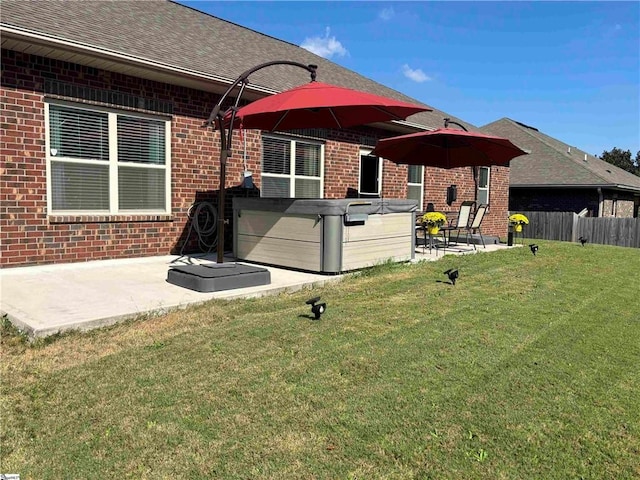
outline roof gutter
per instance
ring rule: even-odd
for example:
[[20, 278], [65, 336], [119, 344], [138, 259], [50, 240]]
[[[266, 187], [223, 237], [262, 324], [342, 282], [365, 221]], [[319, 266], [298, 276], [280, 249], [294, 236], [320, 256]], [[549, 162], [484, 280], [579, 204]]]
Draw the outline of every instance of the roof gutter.
[[[18, 27], [4, 23], [0, 23], [0, 31], [5, 38], [9, 37], [45, 46], [54, 47], [66, 50], [91, 54], [98, 57], [116, 62], [144, 67], [202, 80], [228, 85], [232, 83], [234, 79], [217, 75], [207, 74], [194, 70], [172, 66], [172, 65], [143, 58], [79, 42], [74, 42], [58, 37]], [[258, 86], [251, 86], [246, 87], [256, 92], [270, 94], [279, 93], [275, 90]]]
[[422, 124], [418, 124], [413, 122], [411, 122], [404, 120], [392, 120], [391, 123], [395, 123], [401, 125], [423, 131], [433, 131], [437, 129], [434, 127], [428, 127]]
[[[412, 122], [405, 120], [391, 120], [387, 122], [377, 122], [370, 124], [370, 126], [389, 130], [390, 129], [403, 133], [411, 133], [423, 131], [431, 131], [436, 129], [436, 128], [425, 126], [425, 125]], [[398, 128], [389, 128], [393, 126]]]
[[617, 184], [582, 184], [578, 185], [572, 184], [510, 184], [509, 188], [553, 188], [576, 189], [590, 188], [603, 189], [610, 189], [621, 190], [640, 193], [640, 187]]

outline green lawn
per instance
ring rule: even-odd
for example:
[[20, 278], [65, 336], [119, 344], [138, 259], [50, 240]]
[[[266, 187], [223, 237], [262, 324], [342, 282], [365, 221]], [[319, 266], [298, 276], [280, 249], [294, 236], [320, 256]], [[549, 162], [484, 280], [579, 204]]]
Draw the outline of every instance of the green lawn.
[[[156, 318], [147, 318], [84, 334], [74, 333], [30, 346], [4, 326], [2, 341], [1, 435], [0, 473], [21, 473], [21, 479], [210, 479], [617, 479], [640, 478], [640, 250], [614, 247], [541, 241], [537, 257], [526, 248], [460, 257], [448, 256], [437, 262], [376, 267], [316, 290], [245, 301], [218, 301]], [[329, 307], [319, 322], [310, 319], [306, 298], [319, 294]], [[457, 266], [461, 274], [455, 287], [449, 284], [443, 270]]]

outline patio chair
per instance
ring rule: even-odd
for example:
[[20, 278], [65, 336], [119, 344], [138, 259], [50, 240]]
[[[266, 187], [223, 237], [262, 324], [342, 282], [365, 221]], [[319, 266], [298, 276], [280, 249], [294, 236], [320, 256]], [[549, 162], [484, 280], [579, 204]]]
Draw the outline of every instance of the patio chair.
[[[488, 207], [485, 203], [478, 206], [478, 207], [473, 217], [473, 220], [465, 226], [458, 227], [457, 239], [459, 236], [460, 230], [465, 229], [466, 239], [467, 246], [469, 244], [469, 240], [472, 234], [478, 232], [483, 246], [486, 250], [486, 246], [482, 234], [480, 227], [481, 224]], [[475, 243], [471, 243], [475, 251], [476, 247]]]
[[[478, 231], [482, 245], [486, 250], [486, 246], [482, 234], [480, 226], [488, 207], [485, 203], [478, 206], [473, 219], [470, 225], [466, 228], [467, 232], [467, 243], [470, 236]], [[474, 250], [476, 249], [475, 244], [473, 242]]]
[[[462, 229], [466, 229], [468, 228], [471, 215], [474, 204], [475, 206], [475, 201], [463, 201], [460, 206], [457, 218], [455, 222], [441, 228], [446, 238], [448, 232], [448, 241], [447, 243], [451, 244], [451, 232], [457, 229], [458, 233], [456, 239], [456, 244], [458, 239], [459, 234]], [[468, 237], [467, 239], [467, 245], [468, 243]]]

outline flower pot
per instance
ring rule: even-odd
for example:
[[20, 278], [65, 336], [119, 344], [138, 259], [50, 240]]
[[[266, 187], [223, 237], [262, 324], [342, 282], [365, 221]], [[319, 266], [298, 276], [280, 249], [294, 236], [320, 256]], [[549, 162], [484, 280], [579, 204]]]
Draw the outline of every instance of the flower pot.
[[518, 233], [521, 232], [522, 232], [523, 226], [521, 224], [517, 224], [513, 226], [513, 231]]
[[438, 226], [429, 226], [428, 225], [427, 230], [430, 235], [436, 235], [439, 231], [440, 227]]

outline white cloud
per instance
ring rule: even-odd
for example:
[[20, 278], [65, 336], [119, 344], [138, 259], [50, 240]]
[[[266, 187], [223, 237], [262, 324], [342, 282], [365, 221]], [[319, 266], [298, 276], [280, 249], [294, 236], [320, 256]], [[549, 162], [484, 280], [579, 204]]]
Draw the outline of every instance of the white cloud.
[[330, 36], [330, 29], [328, 26], [324, 37], [307, 37], [300, 46], [309, 51], [324, 58], [330, 58], [336, 55], [341, 57], [347, 55], [348, 51], [343, 46], [334, 36]]
[[385, 8], [380, 11], [377, 17], [384, 21], [388, 21], [394, 17], [395, 13], [393, 7], [388, 7], [390, 8]]
[[410, 68], [406, 63], [402, 68], [403, 74], [408, 78], [416, 82], [421, 83], [432, 79], [424, 73], [421, 69], [414, 69]]

